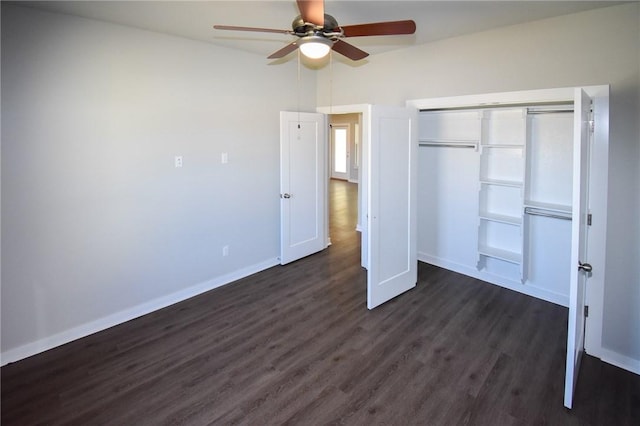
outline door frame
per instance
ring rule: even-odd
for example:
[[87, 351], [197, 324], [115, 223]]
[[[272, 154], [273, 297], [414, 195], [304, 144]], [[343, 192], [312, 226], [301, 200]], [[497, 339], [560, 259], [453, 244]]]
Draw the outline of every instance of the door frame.
[[[593, 223], [589, 230], [589, 259], [594, 268], [587, 287], [585, 299], [589, 309], [585, 337], [585, 352], [606, 362], [628, 369], [628, 364], [613, 353], [603, 348], [602, 341], [603, 310], [606, 261], [607, 192], [608, 188], [609, 144], [609, 99], [610, 85], [580, 86], [592, 99], [594, 114], [594, 129], [591, 145], [591, 156], [589, 180], [589, 210], [593, 217]], [[419, 109], [434, 109], [439, 108], [492, 106], [550, 102], [573, 102], [576, 87], [492, 93], [411, 100], [407, 101], [407, 105]]]

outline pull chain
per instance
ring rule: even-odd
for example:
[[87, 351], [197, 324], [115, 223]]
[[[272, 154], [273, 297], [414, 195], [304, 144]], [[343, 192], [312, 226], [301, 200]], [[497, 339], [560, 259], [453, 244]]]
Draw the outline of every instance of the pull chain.
[[301, 56], [300, 49], [297, 49], [297, 101], [298, 123], [298, 129], [302, 128], [301, 127], [300, 122], [300, 114], [301, 92]]
[[330, 76], [329, 101], [330, 105], [329, 106], [329, 112], [330, 116], [332, 114], [333, 94], [333, 54], [331, 49], [329, 52], [329, 60]]

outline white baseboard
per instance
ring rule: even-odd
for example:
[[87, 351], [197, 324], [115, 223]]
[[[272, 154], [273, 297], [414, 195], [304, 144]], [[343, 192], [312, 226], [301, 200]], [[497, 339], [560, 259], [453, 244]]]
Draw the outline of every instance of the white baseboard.
[[201, 283], [185, 289], [153, 300], [73, 328], [6, 351], [0, 354], [0, 365], [6, 365], [70, 342], [142, 316], [209, 291], [279, 264], [278, 258], [273, 258]]
[[605, 348], [601, 348], [600, 354], [599, 354], [602, 361], [615, 366], [639, 375], [640, 375], [640, 360], [628, 357], [611, 350]]
[[465, 265], [449, 261], [448, 260], [432, 256], [423, 252], [418, 252], [418, 260], [474, 278], [505, 288], [534, 297], [556, 304], [566, 307], [568, 306], [568, 297], [529, 285], [525, 285], [520, 282], [511, 280], [497, 275], [478, 270]]

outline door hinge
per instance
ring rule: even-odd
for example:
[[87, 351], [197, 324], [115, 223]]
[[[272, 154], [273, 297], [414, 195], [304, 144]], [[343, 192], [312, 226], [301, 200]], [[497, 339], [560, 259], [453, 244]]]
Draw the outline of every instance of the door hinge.
[[590, 226], [592, 225], [592, 214], [590, 213], [588, 214], [587, 215], [587, 225]]
[[586, 305], [584, 307], [584, 316], [585, 318], [589, 316], [589, 307], [590, 306]]
[[595, 124], [594, 120], [590, 120], [588, 121], [589, 125], [589, 129], [591, 133], [593, 133], [595, 128]]

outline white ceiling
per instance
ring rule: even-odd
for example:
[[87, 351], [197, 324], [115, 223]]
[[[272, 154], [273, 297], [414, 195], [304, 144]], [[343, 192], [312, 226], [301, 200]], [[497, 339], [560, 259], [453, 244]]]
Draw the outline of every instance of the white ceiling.
[[[143, 29], [192, 39], [267, 56], [293, 40], [293, 36], [280, 34], [226, 31], [214, 30], [211, 25], [219, 24], [291, 30], [291, 22], [298, 13], [295, 0], [265, 0], [251, 1], [238, 0], [234, 1], [23, 1], [18, 4], [47, 10], [126, 25]], [[604, 1], [431, 1], [325, 0], [325, 12], [333, 16], [343, 25], [392, 20], [413, 19], [417, 24], [416, 35], [407, 36], [363, 37], [347, 39], [351, 43], [372, 54], [490, 29], [613, 5], [622, 2]]]

